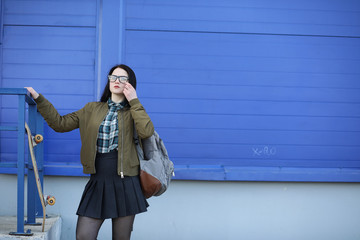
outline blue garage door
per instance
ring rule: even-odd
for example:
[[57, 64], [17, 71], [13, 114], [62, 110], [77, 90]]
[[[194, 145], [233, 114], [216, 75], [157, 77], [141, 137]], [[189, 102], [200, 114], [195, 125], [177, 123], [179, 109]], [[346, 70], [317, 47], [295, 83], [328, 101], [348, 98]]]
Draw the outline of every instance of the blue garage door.
[[137, 69], [139, 80], [139, 93], [157, 128], [165, 140], [171, 156], [177, 167], [177, 177], [187, 179], [238, 180], [322, 181], [360, 181], [360, 29], [360, 1], [332, 1], [318, 0], [294, 1], [201, 1], [175, 1], [153, 0], [149, 1], [128, 1], [127, 9], [125, 61]]
[[[97, 45], [96, 38], [97, 2], [92, 0], [84, 1], [24, 1], [4, 0], [3, 5], [2, 68], [0, 82], [2, 88], [21, 88], [25, 86], [31, 86], [47, 97], [62, 114], [68, 113], [83, 107], [87, 102], [95, 100], [96, 74], [95, 70]], [[78, 131], [62, 134], [56, 133], [48, 127], [45, 127], [45, 159], [47, 166], [54, 162], [68, 164], [75, 163], [79, 166], [79, 153], [80, 147]], [[2, 162], [16, 161], [16, 134], [9, 132], [1, 132], [0, 158]], [[6, 96], [1, 98], [1, 125], [13, 125], [17, 120], [17, 102], [15, 97]]]
[[[360, 181], [360, 55], [360, 2], [355, 0], [317, 0], [293, 1], [279, 0], [207, 1], [203, 0], [95, 1], [18, 1], [2, 0], [4, 25], [1, 87], [22, 87], [29, 84], [46, 95], [63, 114], [79, 109], [87, 102], [96, 100], [105, 81], [106, 69], [120, 60], [134, 68], [138, 78], [138, 95], [154, 122], [156, 128], [164, 140], [175, 166], [177, 179], [283, 181]], [[79, 159], [80, 141], [78, 131], [59, 135], [45, 127], [45, 174], [82, 174]], [[0, 161], [16, 160], [15, 136], [1, 132]], [[12, 123], [16, 113], [16, 102], [4, 96], [1, 100], [1, 123]]]

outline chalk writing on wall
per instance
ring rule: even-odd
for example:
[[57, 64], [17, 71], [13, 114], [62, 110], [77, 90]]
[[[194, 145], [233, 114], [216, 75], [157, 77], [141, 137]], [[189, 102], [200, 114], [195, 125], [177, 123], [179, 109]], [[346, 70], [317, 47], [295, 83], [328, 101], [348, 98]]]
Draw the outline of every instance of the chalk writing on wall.
[[274, 147], [268, 146], [262, 146], [260, 147], [252, 147], [252, 150], [253, 156], [258, 156], [256, 157], [263, 156], [272, 156], [276, 155], [277, 151], [278, 150]]

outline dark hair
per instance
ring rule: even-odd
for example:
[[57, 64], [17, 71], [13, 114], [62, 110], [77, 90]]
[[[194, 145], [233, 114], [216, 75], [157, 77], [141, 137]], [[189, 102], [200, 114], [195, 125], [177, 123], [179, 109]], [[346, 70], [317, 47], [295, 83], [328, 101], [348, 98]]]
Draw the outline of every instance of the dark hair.
[[[120, 68], [126, 71], [128, 75], [129, 79], [129, 83], [136, 89], [136, 77], [134, 72], [129, 66], [122, 64], [118, 65], [117, 65], [111, 68], [108, 74], [109, 75], [111, 75], [115, 69]], [[100, 102], [107, 102], [111, 95], [109, 84], [109, 80], [107, 79], [107, 83], [103, 91], [103, 93], [101, 97]], [[107, 76], [105, 77], [107, 78]]]

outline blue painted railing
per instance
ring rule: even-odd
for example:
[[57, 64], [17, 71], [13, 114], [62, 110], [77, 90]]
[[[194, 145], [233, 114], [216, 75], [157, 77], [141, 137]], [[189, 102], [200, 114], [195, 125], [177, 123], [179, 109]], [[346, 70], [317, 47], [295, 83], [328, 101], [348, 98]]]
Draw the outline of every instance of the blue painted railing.
[[[36, 186], [35, 178], [31, 160], [29, 160], [27, 165], [25, 163], [25, 132], [26, 102], [28, 106], [28, 124], [34, 135], [34, 133], [43, 135], [43, 119], [37, 111], [35, 101], [30, 97], [30, 93], [24, 88], [0, 88], [0, 95], [18, 95], [18, 121], [16, 126], [0, 126], [0, 131], [17, 131], [17, 163], [11, 162], [2, 162], [0, 158], [0, 168], [7, 168], [5, 167], [17, 168], [17, 232], [14, 234], [24, 234], [24, 187], [25, 171], [27, 167], [28, 179], [27, 177], [28, 183], [27, 219], [26, 224], [36, 224], [36, 216], [42, 216], [43, 214]], [[41, 182], [43, 187], [43, 144], [41, 143], [34, 149]]]

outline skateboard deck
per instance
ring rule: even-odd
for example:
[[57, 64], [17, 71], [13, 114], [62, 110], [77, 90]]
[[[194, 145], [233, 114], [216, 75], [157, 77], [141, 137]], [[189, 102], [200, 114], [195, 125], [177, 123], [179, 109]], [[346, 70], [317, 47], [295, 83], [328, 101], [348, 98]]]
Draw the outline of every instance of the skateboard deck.
[[[31, 131], [27, 123], [25, 121], [25, 128], [27, 133], [29, 149], [33, 166], [35, 176], [36, 184], [41, 203], [43, 211], [43, 215], [42, 232], [44, 232], [45, 222], [46, 216], [45, 203], [45, 199], [43, 193], [40, 179], [36, 161], [34, 151], [34, 145], [32, 137]], [[35, 138], [35, 142], [38, 143], [42, 141], [43, 139], [41, 135], [36, 135]]]

